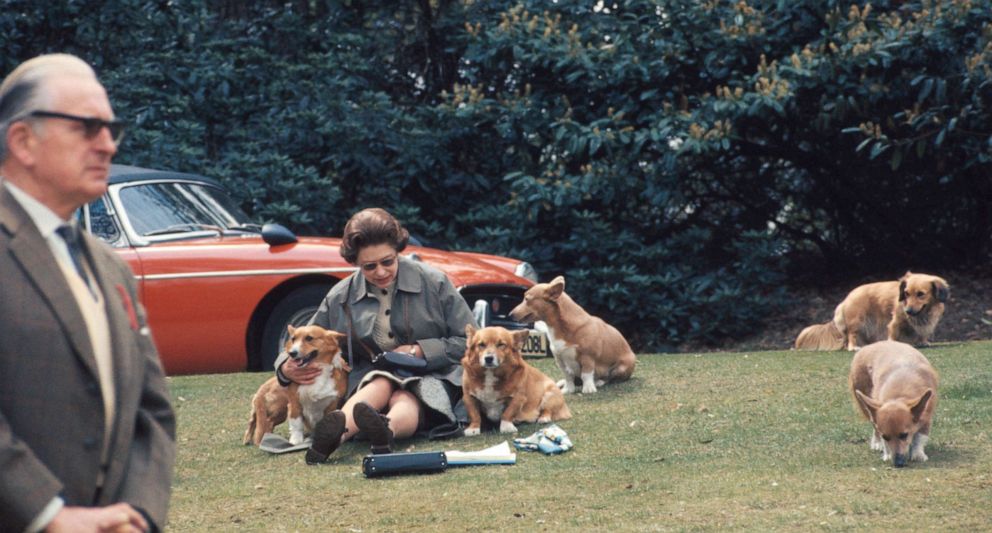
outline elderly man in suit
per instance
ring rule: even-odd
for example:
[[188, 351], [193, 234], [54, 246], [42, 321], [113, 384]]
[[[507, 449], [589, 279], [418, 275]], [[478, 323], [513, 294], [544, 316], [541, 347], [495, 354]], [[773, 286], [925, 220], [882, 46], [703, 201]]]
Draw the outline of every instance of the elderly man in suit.
[[110, 164], [122, 132], [122, 124], [115, 120], [106, 92], [89, 65], [72, 55], [50, 54], [29, 60], [10, 73], [0, 87], [0, 317], [0, 531], [155, 531], [165, 525], [175, 454], [175, 420], [162, 368], [148, 329], [133, 274], [108, 246], [79, 230], [73, 219], [75, 210], [106, 192]]

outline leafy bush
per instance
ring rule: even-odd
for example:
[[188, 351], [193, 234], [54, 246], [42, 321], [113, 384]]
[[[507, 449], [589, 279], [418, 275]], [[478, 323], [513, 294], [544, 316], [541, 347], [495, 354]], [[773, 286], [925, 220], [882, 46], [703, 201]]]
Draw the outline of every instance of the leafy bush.
[[443, 0], [435, 2], [154, 2], [137, 0], [37, 3], [13, 0], [0, 16], [0, 66], [4, 71], [42, 51], [67, 50], [95, 64], [118, 112], [136, 123], [121, 151], [120, 162], [206, 173], [227, 182], [249, 212], [304, 232], [337, 233], [352, 211], [377, 204], [394, 212], [431, 243], [516, 256], [531, 261], [546, 279], [564, 273], [574, 298], [627, 333], [639, 349], [663, 349], [745, 335], [781, 302], [785, 276], [881, 276], [987, 262], [992, 246], [991, 129], [992, 2], [971, 0], [854, 2], [812, 1], [699, 2], [643, 0], [576, 2]]

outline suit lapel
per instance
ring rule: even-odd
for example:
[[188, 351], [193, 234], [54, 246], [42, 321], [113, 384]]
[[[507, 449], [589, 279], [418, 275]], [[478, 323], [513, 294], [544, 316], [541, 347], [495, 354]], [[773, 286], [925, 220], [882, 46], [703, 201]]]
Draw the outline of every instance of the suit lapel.
[[76, 353], [94, 377], [98, 377], [95, 358], [87, 329], [81, 312], [59, 266], [48, 245], [26, 213], [7, 191], [4, 187], [0, 187], [0, 222], [10, 234], [9, 250], [15, 261], [19, 263], [25, 275], [36, 287], [42, 300], [49, 306], [60, 323]]
[[122, 387], [127, 380], [122, 377], [132, 375], [133, 354], [127, 348], [133, 344], [125, 341], [138, 332], [133, 331], [138, 327], [134, 309], [135, 302], [132, 302], [126, 288], [115, 274], [116, 267], [100, 254], [93, 252], [95, 246], [100, 246], [99, 240], [85, 233], [82, 242], [83, 248], [103, 296], [111, 342], [116, 397], [119, 402], [123, 392]]

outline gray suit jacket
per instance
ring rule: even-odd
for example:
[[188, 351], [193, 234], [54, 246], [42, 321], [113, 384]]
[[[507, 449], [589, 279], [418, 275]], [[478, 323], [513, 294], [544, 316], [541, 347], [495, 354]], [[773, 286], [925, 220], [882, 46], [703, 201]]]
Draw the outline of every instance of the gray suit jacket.
[[82, 242], [105, 299], [111, 337], [116, 396], [116, 413], [110, 443], [110, 457], [102, 492], [96, 488], [106, 424], [95, 359], [85, 323], [72, 293], [48, 245], [22, 207], [0, 185], [0, 472], [0, 531], [22, 531], [57, 494], [69, 505], [102, 506], [121, 501], [144, 510], [160, 530], [165, 524], [175, 455], [175, 418], [159, 358], [149, 332], [132, 271], [109, 247], [87, 234]]

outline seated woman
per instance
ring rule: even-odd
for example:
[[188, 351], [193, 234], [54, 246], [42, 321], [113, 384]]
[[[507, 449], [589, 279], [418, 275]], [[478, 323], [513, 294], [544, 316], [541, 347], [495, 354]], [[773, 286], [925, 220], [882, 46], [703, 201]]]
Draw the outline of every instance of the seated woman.
[[[356, 213], [345, 225], [340, 254], [349, 262], [359, 266], [359, 270], [336, 284], [328, 293], [310, 323], [348, 334], [350, 339], [341, 342], [342, 349], [352, 368], [349, 378], [348, 398], [342, 409], [329, 414], [316, 424], [306, 459], [307, 464], [322, 463], [342, 443], [361, 431], [371, 442], [373, 453], [390, 453], [393, 439], [413, 436], [419, 430], [426, 431], [437, 425], [455, 422], [454, 406], [461, 397], [462, 369], [460, 362], [465, 350], [465, 325], [476, 322], [471, 310], [443, 272], [421, 262], [399, 256], [408, 243], [409, 234], [394, 217], [383, 209], [371, 208]], [[411, 375], [398, 371], [376, 370], [371, 359], [382, 351], [399, 351], [427, 360], [426, 368], [422, 375]], [[299, 366], [282, 355], [275, 363], [280, 383], [312, 383], [319, 372], [317, 368]]]

